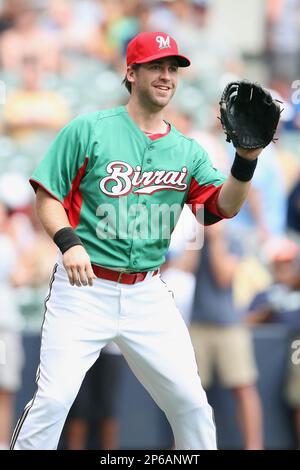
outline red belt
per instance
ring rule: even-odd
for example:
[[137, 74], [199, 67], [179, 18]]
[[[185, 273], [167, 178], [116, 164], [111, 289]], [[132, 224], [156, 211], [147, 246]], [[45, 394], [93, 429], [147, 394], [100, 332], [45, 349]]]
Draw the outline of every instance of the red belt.
[[[117, 282], [125, 284], [134, 284], [142, 281], [147, 277], [148, 272], [141, 272], [131, 273], [116, 271], [106, 268], [95, 265], [91, 265], [96, 276], [100, 278]], [[152, 277], [158, 274], [159, 270], [155, 270], [157, 271], [152, 272]]]

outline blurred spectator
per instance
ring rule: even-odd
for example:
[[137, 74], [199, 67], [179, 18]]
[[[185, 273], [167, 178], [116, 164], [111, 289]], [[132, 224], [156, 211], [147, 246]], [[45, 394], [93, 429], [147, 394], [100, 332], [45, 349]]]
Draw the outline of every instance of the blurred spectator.
[[267, 50], [270, 56], [270, 77], [277, 78], [284, 78], [290, 81], [297, 80], [300, 69], [299, 55], [300, 51], [300, 0], [267, 0], [267, 10], [266, 14], [267, 24]]
[[13, 91], [8, 95], [4, 110], [4, 123], [9, 135], [20, 142], [32, 141], [39, 136], [41, 132], [50, 131], [58, 131], [70, 118], [70, 111], [66, 100], [58, 92], [42, 88], [42, 82], [43, 74], [40, 63], [35, 57], [23, 57], [21, 73], [22, 84], [20, 88]]
[[23, 361], [23, 353], [21, 335], [22, 322], [15, 294], [10, 281], [17, 259], [17, 252], [11, 239], [7, 234], [9, 223], [9, 219], [6, 206], [2, 203], [0, 198], [0, 297], [1, 301], [0, 310], [0, 341], [1, 345], [0, 362], [0, 450], [8, 449], [14, 420], [14, 414], [15, 404], [14, 400], [16, 391], [19, 389], [21, 380], [21, 372]]
[[[129, 41], [139, 32], [138, 27], [136, 16], [137, 7], [140, 2], [137, 0], [121, 0], [119, 7], [120, 8], [118, 17], [117, 14], [109, 23], [108, 33], [109, 39], [118, 49], [122, 57], [124, 58], [126, 53], [126, 48]], [[111, 7], [108, 8], [108, 6], [111, 2], [104, 0], [105, 7], [107, 12], [111, 15]]]
[[47, 287], [52, 269], [57, 256], [57, 247], [49, 238], [45, 233], [36, 215], [32, 202], [32, 195], [30, 187], [26, 179], [21, 175], [17, 173], [4, 173], [0, 179], [0, 198], [6, 205], [9, 215], [9, 223], [6, 228], [6, 231], [12, 241], [16, 255], [14, 266], [10, 276], [10, 280], [14, 287], [14, 298], [20, 307], [23, 318], [24, 329], [34, 332], [39, 332], [44, 310], [43, 304]]
[[153, 29], [151, 21], [151, 12], [150, 3], [144, 0], [143, 2], [143, 0], [137, 4], [135, 15], [136, 17], [138, 30], [139, 32], [148, 31], [152, 31]]
[[168, 0], [166, 0], [151, 2], [151, 0], [146, 0], [142, 2], [149, 6], [150, 10], [150, 22], [151, 30], [156, 31], [154, 30], [161, 31], [168, 31], [175, 18], [174, 14], [171, 9], [171, 2]]
[[2, 66], [4, 70], [13, 71], [17, 73], [22, 69], [24, 57], [33, 57], [41, 63], [42, 69], [53, 72], [58, 72], [60, 68], [60, 56], [59, 45], [54, 35], [39, 26], [39, 21], [38, 10], [25, 2], [18, 8], [18, 12], [15, 17], [13, 27], [3, 33], [0, 42], [0, 58]]
[[[247, 319], [249, 324], [267, 323], [270, 322], [283, 325], [290, 330], [291, 336], [291, 349], [293, 344], [294, 340], [300, 341], [300, 270], [299, 249], [297, 244], [290, 239], [282, 238], [270, 240], [265, 246], [265, 256], [271, 267], [274, 279], [274, 283], [266, 290], [260, 293], [254, 298], [249, 307], [249, 311]], [[285, 395], [287, 403], [295, 412], [295, 424], [298, 442], [298, 448], [300, 448], [300, 364], [294, 361], [292, 353], [290, 353], [285, 388]]]
[[252, 185], [247, 202], [242, 208], [237, 216], [231, 221], [232, 235], [236, 239], [236, 243], [243, 244], [242, 250], [246, 253], [257, 253], [261, 243], [265, 241], [270, 237], [283, 234], [286, 226], [286, 210], [287, 198], [284, 179], [276, 146], [271, 143], [262, 153], [262, 157], [259, 161], [252, 181]]
[[13, 26], [15, 18], [17, 14], [20, 1], [21, 0], [4, 0], [0, 9], [0, 34], [1, 34], [8, 29], [9, 29]]
[[[11, 278], [14, 285], [19, 288], [25, 287], [34, 291], [39, 291], [39, 286], [46, 287], [48, 284], [50, 275], [53, 269], [53, 266], [57, 257], [57, 249], [54, 243], [51, 242], [40, 225], [32, 225], [38, 221], [32, 219], [36, 218], [34, 210], [31, 213], [31, 217], [27, 222], [32, 232], [31, 233], [30, 241], [23, 248], [21, 252], [14, 272]], [[22, 228], [22, 224], [15, 224], [15, 235], [17, 239], [21, 235], [20, 230]], [[37, 319], [40, 320], [42, 315]], [[40, 307], [42, 311], [42, 304]]]
[[225, 387], [232, 390], [237, 401], [239, 421], [244, 441], [244, 449], [261, 449], [263, 445], [263, 439], [262, 416], [260, 400], [255, 384], [257, 375], [250, 334], [247, 328], [242, 323], [241, 313], [234, 307], [232, 288], [233, 279], [240, 259], [235, 252], [236, 247], [234, 242], [231, 247], [223, 222], [210, 227], [206, 227], [206, 237], [199, 267], [196, 277], [196, 291], [190, 332], [196, 355], [201, 380], [205, 389], [209, 388], [212, 383], [215, 370], [221, 383]]
[[274, 98], [282, 102], [281, 106], [282, 110], [280, 118], [279, 126], [279, 130], [285, 130], [292, 131], [297, 130], [300, 126], [300, 98], [298, 82], [292, 83], [288, 79], [275, 77], [270, 78], [269, 86], [269, 90]]
[[300, 178], [290, 193], [288, 197], [288, 201], [287, 222], [287, 226], [288, 230], [292, 231], [294, 235], [295, 235], [300, 243]]
[[[300, 101], [295, 100], [295, 102], [291, 104], [290, 105], [290, 119], [286, 121], [285, 126], [284, 126], [286, 130], [297, 131], [300, 129]], [[296, 92], [299, 93], [299, 91]]]
[[221, 77], [223, 73], [229, 72], [241, 75], [242, 67], [241, 59], [236, 47], [228, 36], [225, 42], [220, 32], [213, 27], [212, 22], [212, 12], [213, 8], [212, 3], [208, 0], [175, 0], [169, 3], [169, 9], [173, 12], [173, 17], [167, 26], [166, 31], [173, 35], [181, 46], [182, 53], [189, 52], [193, 65], [193, 71], [188, 76], [196, 81], [200, 82], [208, 93], [211, 88], [211, 80], [216, 77]]
[[59, 44], [62, 53], [76, 52], [84, 54], [88, 51], [90, 43], [94, 40], [94, 35], [98, 24], [102, 19], [102, 9], [94, 3], [88, 1], [80, 2], [74, 2], [70, 0], [50, 0], [46, 17], [43, 24], [54, 34]]
[[119, 424], [117, 414], [117, 407], [119, 402], [122, 359], [120, 350], [115, 344], [111, 343], [101, 351], [100, 356], [92, 367], [87, 373], [82, 385], [69, 413], [66, 423], [66, 445], [68, 450], [80, 450], [89, 449], [89, 438], [91, 430], [96, 431], [97, 438], [95, 444], [97, 449], [108, 450], [119, 450]]
[[114, 2], [107, 0], [101, 0], [102, 17], [99, 23], [98, 29], [89, 43], [88, 51], [104, 62], [112, 66], [117, 70], [123, 70], [125, 53], [128, 42], [139, 32], [138, 23], [136, 16], [139, 3], [137, 0], [114, 0]]
[[10, 216], [7, 231], [13, 241], [19, 259], [27, 249], [33, 243], [34, 237], [34, 230], [30, 220], [29, 213], [32, 213], [32, 200], [33, 200], [30, 188], [26, 179], [21, 173], [5, 172], [0, 179], [0, 198], [6, 206]]
[[[9, 214], [9, 223], [6, 230], [13, 242], [17, 255], [16, 266], [11, 277], [16, 285], [22, 284], [35, 285], [45, 282], [48, 284], [49, 278], [57, 253], [57, 247], [46, 235], [37, 217], [33, 202], [31, 189], [26, 178], [18, 173], [4, 173], [0, 179], [0, 198], [6, 206]], [[21, 266], [24, 261], [26, 266]], [[35, 265], [39, 263], [39, 268]]]

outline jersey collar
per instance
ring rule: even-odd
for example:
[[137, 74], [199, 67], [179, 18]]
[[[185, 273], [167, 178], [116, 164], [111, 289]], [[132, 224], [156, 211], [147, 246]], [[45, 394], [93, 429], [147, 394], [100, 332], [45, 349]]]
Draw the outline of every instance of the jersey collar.
[[144, 132], [143, 130], [138, 127], [129, 115], [125, 106], [120, 106], [120, 110], [130, 129], [140, 140], [143, 140], [146, 146], [154, 146], [156, 148], [161, 150], [165, 148], [171, 147], [177, 143], [175, 138], [176, 131], [170, 122], [170, 130], [168, 134], [161, 138], [155, 140], [151, 140]]

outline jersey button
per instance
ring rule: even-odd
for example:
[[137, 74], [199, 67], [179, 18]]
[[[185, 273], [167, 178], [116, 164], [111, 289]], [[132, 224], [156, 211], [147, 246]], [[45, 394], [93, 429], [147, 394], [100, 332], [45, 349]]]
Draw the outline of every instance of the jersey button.
[[152, 159], [148, 158], [147, 161], [148, 164], [152, 163]]
[[133, 265], [136, 265], [137, 263], [137, 261], [135, 259], [133, 262]]
[[153, 150], [154, 150], [154, 145], [150, 145], [148, 148], [150, 151]]

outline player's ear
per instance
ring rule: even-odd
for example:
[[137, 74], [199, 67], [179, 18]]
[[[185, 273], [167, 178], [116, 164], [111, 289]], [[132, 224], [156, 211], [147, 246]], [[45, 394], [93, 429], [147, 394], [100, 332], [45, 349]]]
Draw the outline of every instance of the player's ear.
[[126, 76], [129, 83], [130, 82], [131, 84], [134, 83], [135, 79], [136, 72], [136, 68], [131, 65], [130, 64], [127, 68]]

